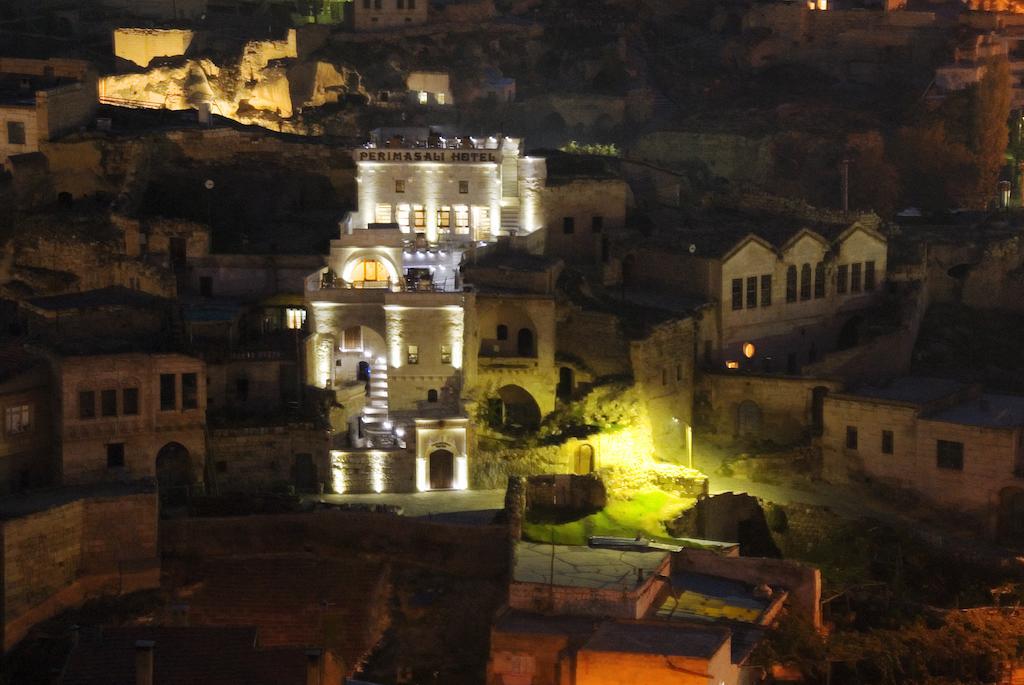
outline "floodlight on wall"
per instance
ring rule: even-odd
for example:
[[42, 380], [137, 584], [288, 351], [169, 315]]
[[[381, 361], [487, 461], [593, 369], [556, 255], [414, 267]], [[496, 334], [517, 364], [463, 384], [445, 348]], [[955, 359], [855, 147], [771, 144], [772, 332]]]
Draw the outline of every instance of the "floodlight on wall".
[[742, 350], [743, 354], [747, 359], [751, 359], [755, 356], [756, 352], [756, 346], [752, 343], [748, 342], [743, 345]]

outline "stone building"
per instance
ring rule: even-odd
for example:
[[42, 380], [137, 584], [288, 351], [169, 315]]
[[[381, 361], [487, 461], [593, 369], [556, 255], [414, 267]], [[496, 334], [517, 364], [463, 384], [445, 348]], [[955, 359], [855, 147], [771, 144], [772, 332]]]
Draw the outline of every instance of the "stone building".
[[445, 138], [423, 128], [414, 139], [412, 131], [390, 133], [386, 130], [377, 131], [373, 142], [353, 152], [357, 168], [358, 208], [349, 220], [349, 226], [358, 229], [377, 223], [395, 223], [406, 233], [423, 234], [428, 243], [490, 241], [500, 235], [535, 232], [541, 225], [539, 194], [544, 182], [545, 168], [544, 159], [522, 156], [522, 141], [511, 138]]
[[0, 410], [3, 422], [0, 434], [0, 494], [7, 494], [54, 483], [56, 474], [55, 463], [52, 458], [51, 391], [50, 373], [44, 357], [32, 354], [18, 347], [8, 347], [0, 351]]
[[697, 360], [707, 367], [798, 373], [802, 366], [813, 363], [825, 353], [858, 345], [865, 310], [878, 303], [886, 280], [887, 241], [874, 214], [848, 219], [840, 213], [788, 208], [719, 208], [684, 218], [674, 214], [660, 219], [664, 226], [679, 221], [684, 227], [665, 231], [628, 249], [620, 267], [623, 287], [630, 291], [671, 290], [716, 305], [701, 317]]
[[783, 608], [819, 627], [820, 576], [817, 570], [787, 561], [722, 555], [718, 552], [685, 550], [675, 553], [546, 545], [520, 542], [515, 545], [508, 604], [492, 623], [487, 685], [621, 685], [625, 683], [722, 683], [733, 685], [749, 682], [755, 673], [747, 660]]
[[441, 71], [412, 71], [406, 79], [406, 85], [411, 100], [410, 104], [425, 106], [450, 106], [455, 104], [452, 94], [449, 73]]
[[1007, 541], [1024, 540], [1024, 398], [985, 393], [979, 388], [943, 379], [905, 377], [882, 387], [861, 387], [850, 392], [829, 394], [824, 401], [824, 430], [820, 440], [826, 476], [841, 481], [852, 477], [910, 490], [939, 505], [977, 519], [992, 537]]
[[203, 482], [206, 442], [206, 369], [200, 360], [180, 354], [132, 352], [78, 356], [59, 354], [53, 356], [55, 386], [58, 399], [55, 420], [61, 483], [72, 484], [156, 477], [164, 500], [182, 500], [193, 487]]
[[421, 25], [427, 23], [429, 4], [428, 0], [355, 0], [348, 5], [346, 12], [351, 12], [352, 18], [352, 26], [358, 31], [371, 31]]
[[0, 58], [0, 162], [5, 162], [9, 156], [40, 151], [40, 144], [93, 123], [98, 103], [96, 74], [86, 61], [60, 59], [44, 60]]

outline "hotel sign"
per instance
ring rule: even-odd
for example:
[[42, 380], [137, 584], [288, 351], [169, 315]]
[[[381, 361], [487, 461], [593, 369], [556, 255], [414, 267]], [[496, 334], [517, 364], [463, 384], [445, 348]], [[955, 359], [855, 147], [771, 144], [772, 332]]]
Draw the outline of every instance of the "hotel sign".
[[463, 163], [500, 163], [500, 153], [496, 150], [458, 149], [410, 149], [406, 150], [390, 149], [359, 149], [354, 152], [354, 159], [358, 162], [390, 162], [395, 163], [412, 162]]

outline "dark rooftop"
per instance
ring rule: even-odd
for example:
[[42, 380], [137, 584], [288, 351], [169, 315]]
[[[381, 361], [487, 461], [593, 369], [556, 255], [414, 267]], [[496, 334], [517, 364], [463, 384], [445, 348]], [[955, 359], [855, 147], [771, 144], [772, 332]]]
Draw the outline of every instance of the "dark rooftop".
[[95, 498], [107, 498], [139, 494], [156, 493], [156, 484], [151, 478], [142, 480], [122, 482], [103, 482], [86, 485], [59, 487], [0, 497], [0, 520], [14, 519], [82, 499]]
[[242, 682], [248, 685], [305, 685], [307, 656], [303, 648], [283, 648], [261, 649], [257, 647], [257, 630], [251, 627], [212, 627], [202, 626], [180, 627], [139, 626], [96, 630], [83, 634], [77, 647], [72, 650], [62, 683], [66, 685], [134, 685], [136, 681], [136, 641], [153, 641], [153, 685], [179, 685], [185, 683], [208, 685], [235, 685]]
[[702, 627], [664, 623], [653, 624], [641, 623], [606, 623], [599, 627], [592, 638], [586, 644], [583, 649], [587, 651], [649, 654], [709, 659], [714, 656], [729, 638], [731, 634], [729, 628], [713, 626]]
[[965, 386], [960, 382], [950, 379], [923, 377], [901, 377], [884, 386], [862, 386], [846, 394], [874, 399], [891, 401], [920, 406], [942, 399], [962, 390]]
[[590, 179], [611, 180], [620, 178], [617, 168], [618, 164], [617, 158], [597, 155], [585, 155], [568, 153], [557, 150], [539, 150], [529, 152], [530, 156], [540, 156], [546, 158], [547, 186], [556, 186], [579, 179]]
[[30, 306], [42, 310], [55, 312], [110, 307], [137, 308], [147, 308], [168, 303], [166, 299], [147, 293], [119, 286], [111, 286], [105, 288], [73, 293], [32, 298], [26, 301]]
[[35, 368], [45, 361], [42, 356], [32, 353], [20, 345], [13, 344], [0, 347], [0, 383], [9, 380]]

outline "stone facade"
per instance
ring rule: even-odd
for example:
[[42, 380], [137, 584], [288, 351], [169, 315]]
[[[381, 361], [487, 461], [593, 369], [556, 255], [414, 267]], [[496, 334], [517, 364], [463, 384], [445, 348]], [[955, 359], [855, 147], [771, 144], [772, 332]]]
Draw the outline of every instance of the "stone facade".
[[0, 434], [0, 495], [53, 483], [56, 477], [56, 466], [52, 457], [52, 422], [51, 383], [49, 369], [36, 358], [28, 355], [12, 354], [9, 362], [18, 367], [0, 370]]
[[690, 318], [659, 324], [644, 340], [630, 342], [630, 358], [635, 382], [650, 421], [656, 454], [664, 460], [686, 462], [692, 458], [692, 441], [694, 378], [695, 321]]
[[9, 511], [0, 525], [2, 603], [3, 611], [3, 647], [5, 651], [18, 642], [33, 625], [91, 597], [123, 594], [160, 586], [160, 559], [157, 547], [157, 499], [152, 489], [142, 488], [135, 492], [70, 495], [66, 502], [55, 505], [48, 503], [34, 509], [31, 498], [6, 503], [25, 507], [23, 511]]
[[61, 479], [65, 484], [157, 476], [159, 455], [166, 454], [165, 449], [184, 449], [178, 477], [187, 482], [174, 482], [174, 487], [203, 482], [206, 443], [206, 369], [200, 360], [178, 354], [127, 353], [123, 354], [57, 358], [54, 363], [58, 398], [58, 443]]
[[545, 251], [547, 255], [560, 257], [569, 263], [596, 263], [602, 261], [607, 250], [607, 232], [621, 231], [625, 224], [626, 208], [630, 193], [627, 185], [622, 179], [599, 179], [575, 178], [563, 183], [555, 183], [550, 180], [541, 193], [542, 223], [546, 230]]
[[371, 31], [426, 24], [428, 15], [428, 0], [356, 0], [348, 6], [346, 12], [351, 12], [353, 19], [353, 26], [358, 31]]
[[282, 426], [213, 429], [209, 431], [207, 459], [213, 467], [209, 471], [209, 488], [222, 492], [252, 491], [265, 490], [282, 483], [292, 484], [298, 491], [317, 492], [321, 483], [330, 486], [329, 433], [310, 424], [290, 424]]

